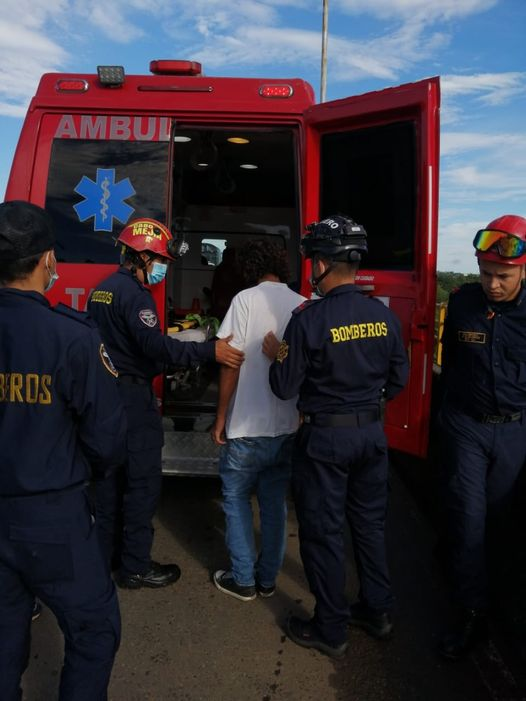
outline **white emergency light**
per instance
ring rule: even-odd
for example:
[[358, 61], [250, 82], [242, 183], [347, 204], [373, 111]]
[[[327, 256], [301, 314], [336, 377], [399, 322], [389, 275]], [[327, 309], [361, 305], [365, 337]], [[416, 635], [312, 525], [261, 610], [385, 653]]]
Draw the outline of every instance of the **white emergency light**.
[[110, 87], [121, 87], [124, 83], [125, 75], [123, 66], [97, 66], [98, 77], [101, 84]]

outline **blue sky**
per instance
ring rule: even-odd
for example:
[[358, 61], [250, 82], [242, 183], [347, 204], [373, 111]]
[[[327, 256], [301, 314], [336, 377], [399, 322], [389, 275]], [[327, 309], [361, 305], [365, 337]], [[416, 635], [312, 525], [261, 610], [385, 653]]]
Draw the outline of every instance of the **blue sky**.
[[[439, 240], [439, 270], [476, 271], [471, 242], [474, 232], [502, 213], [526, 214], [526, 0], [329, 0], [329, 33], [327, 99], [336, 99], [440, 74], [442, 87], [441, 180]], [[206, 75], [298, 77], [309, 80], [319, 95], [322, 0], [194, 0], [184, 3], [173, 0], [3, 0], [0, 27], [0, 125], [3, 146], [0, 153], [0, 192], [4, 193], [11, 162], [26, 109], [43, 72], [95, 72], [98, 64], [123, 64], [127, 73], [147, 73], [150, 60], [161, 58], [185, 58], [201, 61]]]

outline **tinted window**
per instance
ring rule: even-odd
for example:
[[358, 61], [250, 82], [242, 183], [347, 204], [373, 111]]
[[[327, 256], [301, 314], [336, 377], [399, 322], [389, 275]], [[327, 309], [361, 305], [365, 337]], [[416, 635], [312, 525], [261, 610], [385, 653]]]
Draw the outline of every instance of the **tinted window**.
[[57, 230], [56, 256], [60, 262], [116, 263], [119, 258], [119, 248], [115, 246], [115, 241], [126, 222], [139, 216], [151, 217], [162, 221], [166, 220], [168, 160], [168, 145], [164, 142], [146, 142], [58, 139], [53, 142], [47, 189], [46, 207], [54, 219]]
[[320, 207], [321, 217], [339, 213], [346, 214], [364, 226], [368, 234], [369, 253], [363, 266], [372, 269], [410, 269], [414, 267], [414, 252], [416, 209], [416, 163], [415, 126], [411, 121], [354, 131], [327, 134], [322, 137], [321, 153], [322, 169], [322, 187]]

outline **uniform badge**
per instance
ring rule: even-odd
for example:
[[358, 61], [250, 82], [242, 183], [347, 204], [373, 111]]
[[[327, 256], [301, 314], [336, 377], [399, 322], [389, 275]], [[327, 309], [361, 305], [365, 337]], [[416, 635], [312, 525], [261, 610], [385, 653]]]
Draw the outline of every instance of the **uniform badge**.
[[486, 334], [482, 332], [464, 331], [458, 330], [458, 340], [462, 342], [471, 343], [486, 344]]
[[107, 371], [111, 373], [113, 376], [118, 377], [118, 372], [113, 364], [113, 363], [103, 344], [101, 343], [99, 350], [100, 357], [103, 364]]
[[276, 358], [277, 362], [281, 363], [286, 359], [288, 355], [289, 347], [286, 341], [282, 340], [280, 344]]
[[143, 324], [151, 328], [155, 327], [157, 324], [157, 317], [153, 310], [149, 309], [144, 309], [139, 312], [139, 318]]

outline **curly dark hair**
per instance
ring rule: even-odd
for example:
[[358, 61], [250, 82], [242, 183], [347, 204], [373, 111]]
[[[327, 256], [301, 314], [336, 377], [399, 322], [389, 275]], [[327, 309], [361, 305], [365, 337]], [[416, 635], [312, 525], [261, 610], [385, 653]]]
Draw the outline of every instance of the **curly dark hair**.
[[240, 250], [238, 256], [238, 264], [244, 278], [248, 285], [251, 286], [258, 284], [260, 279], [267, 274], [272, 274], [278, 277], [280, 281], [286, 283], [289, 277], [289, 267], [287, 251], [284, 247], [275, 241], [263, 240], [254, 240], [246, 243]]

